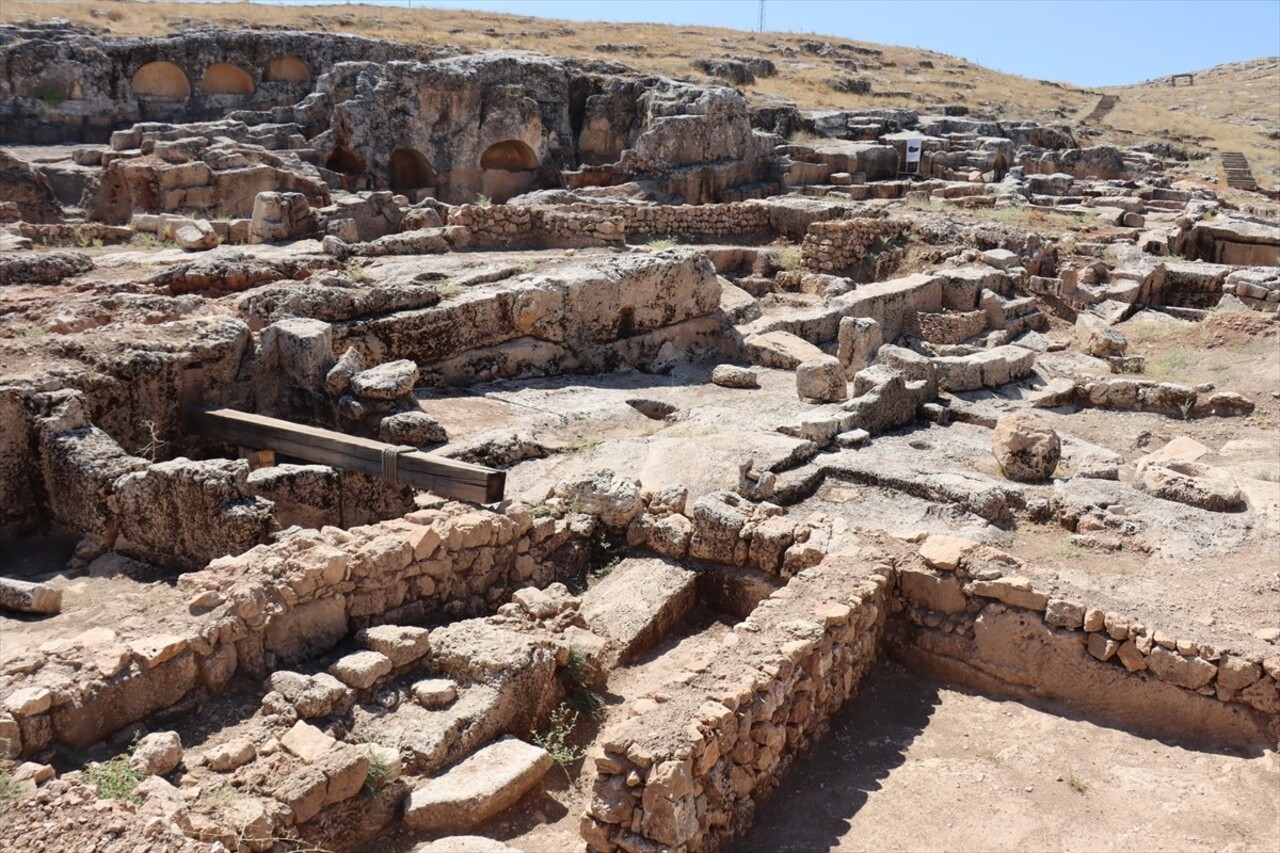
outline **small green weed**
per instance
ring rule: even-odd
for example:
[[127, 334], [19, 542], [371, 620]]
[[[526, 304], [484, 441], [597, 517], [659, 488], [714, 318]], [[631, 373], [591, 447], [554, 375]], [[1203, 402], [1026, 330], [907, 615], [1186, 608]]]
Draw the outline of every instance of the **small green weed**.
[[362, 266], [356, 263], [352, 263], [347, 265], [344, 271], [348, 278], [356, 282], [363, 282], [369, 279], [368, 271]]
[[368, 774], [361, 790], [361, 796], [367, 799], [375, 798], [379, 792], [391, 782], [391, 773], [390, 768], [379, 752], [371, 748], [365, 748], [369, 764]]
[[571, 744], [570, 740], [579, 720], [579, 714], [566, 703], [562, 703], [550, 713], [546, 728], [532, 735], [532, 742], [546, 751], [557, 765], [564, 769], [586, 756], [585, 748]]
[[484, 195], [478, 195], [475, 202], [478, 207], [485, 208], [491, 207], [493, 203], [491, 199]]
[[42, 325], [32, 325], [20, 330], [19, 335], [23, 337], [36, 337], [46, 334], [50, 331], [50, 327]]
[[623, 556], [617, 549], [615, 545], [610, 542], [605, 534], [601, 532], [596, 543], [596, 550], [600, 558], [589, 567], [588, 574], [594, 578], [602, 578], [606, 576], [622, 562]]
[[675, 239], [669, 237], [650, 240], [646, 245], [648, 248], [656, 250], [670, 249], [678, 245]]
[[792, 144], [801, 145], [807, 145], [818, 141], [823, 138], [809, 131], [803, 130], [796, 130], [787, 137], [787, 141]]
[[462, 292], [464, 288], [459, 283], [451, 281], [447, 281], [436, 286], [436, 293], [442, 297], [454, 296]]
[[134, 790], [142, 780], [142, 776], [129, 766], [129, 760], [132, 750], [132, 746], [129, 750], [105, 762], [92, 762], [85, 770], [85, 778], [88, 783], [96, 786], [98, 799], [118, 799], [139, 805], [143, 800]]
[[1194, 399], [1188, 399], [1179, 403], [1178, 406], [1184, 421], [1189, 420], [1191, 411], [1194, 404]]
[[1064, 778], [1064, 780], [1071, 789], [1077, 793], [1084, 794], [1087, 789], [1087, 785], [1074, 769], [1068, 771]]
[[574, 443], [566, 446], [560, 452], [567, 454], [581, 454], [585, 456], [592, 456], [600, 446], [600, 439], [596, 438], [584, 438]]
[[603, 714], [604, 702], [603, 696], [589, 687], [596, 675], [596, 670], [583, 650], [576, 646], [571, 646], [568, 660], [561, 670], [562, 677], [568, 688], [567, 704], [577, 711], [598, 718]]
[[803, 255], [800, 247], [796, 246], [786, 246], [775, 251], [779, 264], [783, 270], [791, 271], [800, 269], [803, 264]]
[[1054, 553], [1061, 557], [1069, 559], [1073, 559], [1081, 557], [1084, 553], [1083, 549], [1073, 540], [1071, 536], [1065, 536], [1055, 544], [1053, 549]]
[[[20, 784], [13, 778], [13, 763], [8, 761], [0, 761], [0, 813], [7, 809], [9, 805], [17, 800], [21, 792]], [[0, 745], [7, 751], [9, 743], [8, 739], [0, 739]]]
[[58, 108], [66, 99], [64, 93], [54, 86], [48, 85], [41, 88], [38, 94], [39, 98], [48, 106], [52, 108]]

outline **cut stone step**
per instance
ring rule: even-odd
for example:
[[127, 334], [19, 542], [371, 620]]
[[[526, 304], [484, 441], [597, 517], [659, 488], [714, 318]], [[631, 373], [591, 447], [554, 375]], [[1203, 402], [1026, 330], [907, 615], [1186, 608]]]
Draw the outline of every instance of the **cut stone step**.
[[483, 748], [443, 774], [428, 781], [410, 793], [405, 802], [404, 823], [413, 829], [436, 832], [448, 832], [468, 829], [482, 823], [513, 805], [543, 777], [553, 764], [552, 758], [545, 750], [511, 737], [506, 737]]
[[609, 639], [611, 646], [604, 656], [605, 669], [611, 669], [633, 658], [658, 643], [683, 621], [697, 603], [696, 573], [662, 558], [627, 558], [584, 594], [580, 610], [592, 632]]

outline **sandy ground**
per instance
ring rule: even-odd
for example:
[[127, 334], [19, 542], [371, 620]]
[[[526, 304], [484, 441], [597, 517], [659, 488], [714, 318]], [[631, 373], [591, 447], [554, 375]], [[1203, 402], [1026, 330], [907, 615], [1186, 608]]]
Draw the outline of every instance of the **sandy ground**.
[[790, 772], [774, 797], [757, 812], [754, 826], [733, 848], [736, 853], [807, 853], [811, 851], [986, 851], [1015, 850], [1094, 851], [1272, 851], [1280, 849], [1280, 759], [1274, 751], [1259, 755], [1157, 741], [1021, 703], [995, 700], [914, 676], [894, 663], [879, 666], [855, 700], [837, 718], [828, 737]]

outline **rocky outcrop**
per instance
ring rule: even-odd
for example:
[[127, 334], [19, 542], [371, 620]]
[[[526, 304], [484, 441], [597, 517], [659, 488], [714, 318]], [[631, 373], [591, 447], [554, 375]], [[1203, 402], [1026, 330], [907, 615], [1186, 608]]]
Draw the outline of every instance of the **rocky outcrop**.
[[[4, 150], [0, 148], [0, 199], [17, 204], [19, 215], [23, 221], [33, 223], [50, 223], [62, 221], [63, 215], [62, 208], [46, 178]], [[10, 122], [0, 121], [0, 126], [5, 126]], [[4, 113], [0, 112], [0, 120]]]
[[0, 40], [0, 143], [21, 144], [104, 143], [112, 131], [139, 121], [197, 121], [245, 110], [266, 110], [295, 103], [311, 91], [316, 80], [340, 62], [355, 59], [377, 62], [411, 58], [415, 52], [409, 46], [337, 34], [211, 28], [187, 30], [164, 38], [111, 39], [64, 23], [34, 27], [8, 27]]

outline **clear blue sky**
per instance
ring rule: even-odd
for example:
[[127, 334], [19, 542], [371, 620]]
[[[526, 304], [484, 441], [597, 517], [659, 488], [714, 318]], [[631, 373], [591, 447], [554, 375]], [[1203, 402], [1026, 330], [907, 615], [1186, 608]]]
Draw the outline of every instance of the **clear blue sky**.
[[[823, 34], [879, 43], [919, 47], [961, 57], [1004, 72], [1089, 86], [1130, 83], [1183, 71], [1195, 71], [1222, 63], [1280, 55], [1280, 0], [895, 0], [765, 0], [765, 30]], [[475, 9], [562, 19], [708, 25], [750, 30], [756, 29], [759, 0], [373, 0], [383, 4]]]

